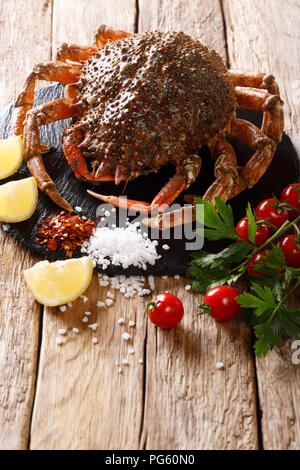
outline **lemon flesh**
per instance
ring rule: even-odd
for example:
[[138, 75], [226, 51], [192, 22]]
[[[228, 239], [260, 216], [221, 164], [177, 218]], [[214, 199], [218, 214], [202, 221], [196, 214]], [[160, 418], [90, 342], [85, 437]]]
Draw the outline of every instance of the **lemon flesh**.
[[75, 300], [85, 291], [91, 282], [93, 271], [93, 265], [92, 260], [88, 257], [81, 257], [83, 258], [52, 262], [44, 261], [39, 262], [32, 267], [24, 271], [24, 275], [27, 285], [35, 299], [42, 304], [48, 306], [55, 306], [62, 305]]
[[11, 223], [24, 221], [31, 217], [35, 211], [38, 201], [38, 189], [36, 181], [32, 176], [24, 179], [7, 183], [0, 186], [0, 221]]
[[11, 136], [7, 139], [0, 140], [0, 179], [4, 179], [13, 174], [17, 171], [21, 164], [23, 160], [24, 149], [22, 136]]

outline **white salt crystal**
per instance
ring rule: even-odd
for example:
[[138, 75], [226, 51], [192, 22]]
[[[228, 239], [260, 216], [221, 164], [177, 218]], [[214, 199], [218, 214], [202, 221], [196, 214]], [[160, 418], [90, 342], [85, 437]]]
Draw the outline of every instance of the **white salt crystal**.
[[215, 366], [217, 370], [218, 369], [223, 369], [224, 367], [224, 363], [222, 362], [217, 362]]
[[126, 341], [130, 340], [131, 339], [131, 335], [128, 333], [126, 332], [122, 334], [122, 338]]

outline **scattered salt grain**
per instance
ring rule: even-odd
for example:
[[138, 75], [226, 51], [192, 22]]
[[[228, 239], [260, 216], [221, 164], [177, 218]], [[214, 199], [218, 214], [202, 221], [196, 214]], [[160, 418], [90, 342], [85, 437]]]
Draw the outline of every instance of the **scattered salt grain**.
[[112, 294], [109, 290], [107, 293], [107, 297], [112, 298], [110, 299], [114, 299], [114, 294]]
[[79, 329], [77, 328], [73, 328], [72, 331], [74, 334], [78, 334], [79, 333]]
[[104, 274], [98, 273], [98, 281], [100, 286], [106, 286], [110, 285], [111, 288], [117, 290], [121, 293], [127, 298], [132, 297], [135, 295], [143, 296], [155, 290], [154, 276], [148, 276], [148, 282], [151, 290], [148, 289], [144, 290], [146, 281], [145, 277], [141, 276], [128, 276], [122, 275], [110, 277]]
[[165, 244], [161, 247], [163, 248], [161, 249], [168, 250], [170, 249], [169, 245]]
[[58, 332], [58, 334], [63, 335], [67, 334], [66, 333], [66, 329], [59, 329]]
[[168, 279], [168, 276], [164, 275], [165, 276], [161, 276], [161, 279], [165, 280]]
[[191, 289], [191, 284], [190, 286], [189, 284], [185, 286], [185, 290], [188, 291]]
[[122, 334], [122, 338], [126, 341], [130, 340], [131, 339], [131, 335], [128, 333], [126, 332]]
[[86, 295], [82, 295], [80, 296], [84, 303], [86, 303], [88, 301], [88, 297], [84, 296]]
[[135, 322], [131, 320], [129, 322], [129, 326], [132, 327], [136, 326], [135, 325]]
[[151, 290], [149, 289], [143, 289], [143, 295], [147, 295], [151, 294]]
[[113, 304], [113, 300], [111, 299], [106, 299], [105, 302], [107, 306], [111, 306]]
[[58, 337], [56, 339], [56, 345], [60, 345], [63, 344], [63, 339]]
[[118, 373], [121, 374], [122, 372], [122, 368], [120, 366], [118, 369]]
[[63, 305], [59, 307], [59, 308], [61, 312], [65, 312], [67, 307], [65, 306], [67, 305]]
[[122, 364], [125, 365], [129, 365], [129, 361], [126, 359], [122, 359]]
[[96, 338], [92, 338], [92, 342], [93, 344], [97, 344], [98, 343], [98, 339]]
[[70, 302], [66, 305], [68, 305], [68, 307], [72, 307], [72, 302]]
[[148, 265], [154, 265], [159, 256], [156, 250], [157, 240], [151, 241], [150, 237], [144, 238], [139, 227], [136, 223], [130, 224], [125, 227], [117, 227], [113, 229], [106, 227], [98, 227], [89, 241], [84, 242], [81, 249], [82, 253], [86, 253], [100, 266], [105, 269], [110, 265], [121, 266], [125, 270], [130, 266], [134, 266], [146, 270]]
[[143, 360], [141, 359], [140, 359], [137, 361], [141, 364], [143, 364]]
[[80, 206], [76, 206], [75, 209], [77, 212], [82, 212], [82, 208]]
[[155, 280], [153, 275], [149, 275], [151, 276], [148, 276], [148, 282], [149, 286], [152, 291], [155, 291]]
[[119, 366], [119, 362], [117, 361], [115, 361], [115, 365]]
[[83, 317], [82, 320], [83, 323], [87, 323], [88, 321], [88, 317]]
[[123, 325], [125, 322], [124, 317], [123, 319], [122, 317], [118, 319], [118, 324]]
[[133, 354], [135, 353], [135, 350], [132, 348], [128, 350], [128, 353], [132, 355]]
[[87, 316], [90, 316], [91, 314], [91, 312], [89, 311], [87, 311], [83, 313]]
[[174, 275], [174, 279], [179, 280], [180, 279], [180, 275]]
[[94, 331], [96, 331], [98, 327], [98, 324], [96, 323], [92, 324], [89, 324], [88, 327], [89, 328], [93, 330]]
[[106, 305], [105, 302], [101, 301], [97, 301], [97, 307], [101, 308], [105, 306]]
[[218, 369], [224, 369], [224, 363], [222, 362], [217, 362], [215, 366], [217, 370]]

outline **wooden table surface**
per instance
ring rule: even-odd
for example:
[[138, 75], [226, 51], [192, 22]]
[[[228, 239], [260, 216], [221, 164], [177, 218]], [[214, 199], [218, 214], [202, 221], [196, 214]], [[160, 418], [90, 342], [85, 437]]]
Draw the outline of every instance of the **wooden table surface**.
[[[300, 365], [293, 365], [291, 343], [286, 344], [280, 355], [272, 351], [265, 359], [255, 359], [252, 350], [252, 335], [249, 329], [236, 321], [218, 324], [209, 318], [198, 319], [194, 295], [184, 290], [185, 281], [155, 279], [157, 290], [169, 289], [183, 300], [186, 314], [181, 325], [170, 331], [157, 330], [145, 317], [140, 298], [129, 300], [118, 294], [115, 306], [97, 312], [96, 301], [104, 298], [106, 288], [99, 288], [95, 275], [87, 294], [89, 299], [85, 305], [80, 299], [64, 315], [57, 309], [43, 308], [34, 301], [24, 284], [22, 271], [39, 260], [10, 240], [1, 229], [0, 304], [0, 449], [300, 449]], [[54, 58], [57, 46], [64, 41], [92, 45], [94, 33], [101, 23], [132, 32], [149, 29], [182, 30], [214, 47], [230, 67], [271, 72], [277, 77], [285, 104], [285, 129], [300, 154], [300, 0], [1, 0], [0, 5], [0, 105], [2, 110], [15, 98], [27, 74], [34, 64]], [[113, 363], [127, 355], [128, 344], [121, 340], [122, 327], [116, 323], [120, 315], [137, 323], [132, 331], [135, 353], [121, 375]], [[58, 328], [69, 328], [80, 327], [80, 334], [76, 336], [69, 333], [63, 346], [59, 347], [54, 344]], [[100, 323], [96, 334], [83, 325], [81, 319], [85, 310], [92, 311], [91, 320]], [[219, 361], [225, 362], [225, 370], [217, 370], [214, 365]], [[94, 334], [100, 339], [96, 346], [90, 342]]]

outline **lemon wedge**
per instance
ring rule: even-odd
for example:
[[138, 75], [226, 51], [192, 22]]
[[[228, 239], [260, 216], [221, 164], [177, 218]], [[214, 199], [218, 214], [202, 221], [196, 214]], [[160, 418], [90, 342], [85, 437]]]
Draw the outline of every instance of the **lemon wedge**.
[[44, 261], [39, 262], [32, 267], [24, 271], [24, 275], [27, 286], [36, 300], [42, 304], [48, 306], [55, 306], [62, 305], [75, 300], [85, 291], [91, 282], [93, 271], [93, 265], [92, 260], [88, 257], [81, 257], [83, 258], [52, 262]]
[[11, 223], [16, 222], [20, 222], [26, 220], [32, 216], [36, 208], [38, 201], [38, 189], [36, 181], [32, 176], [21, 180], [9, 182], [0, 186], [0, 221]]
[[22, 136], [11, 136], [6, 139], [0, 140], [0, 179], [3, 179], [13, 174], [17, 171], [21, 164], [23, 160], [24, 149]]

